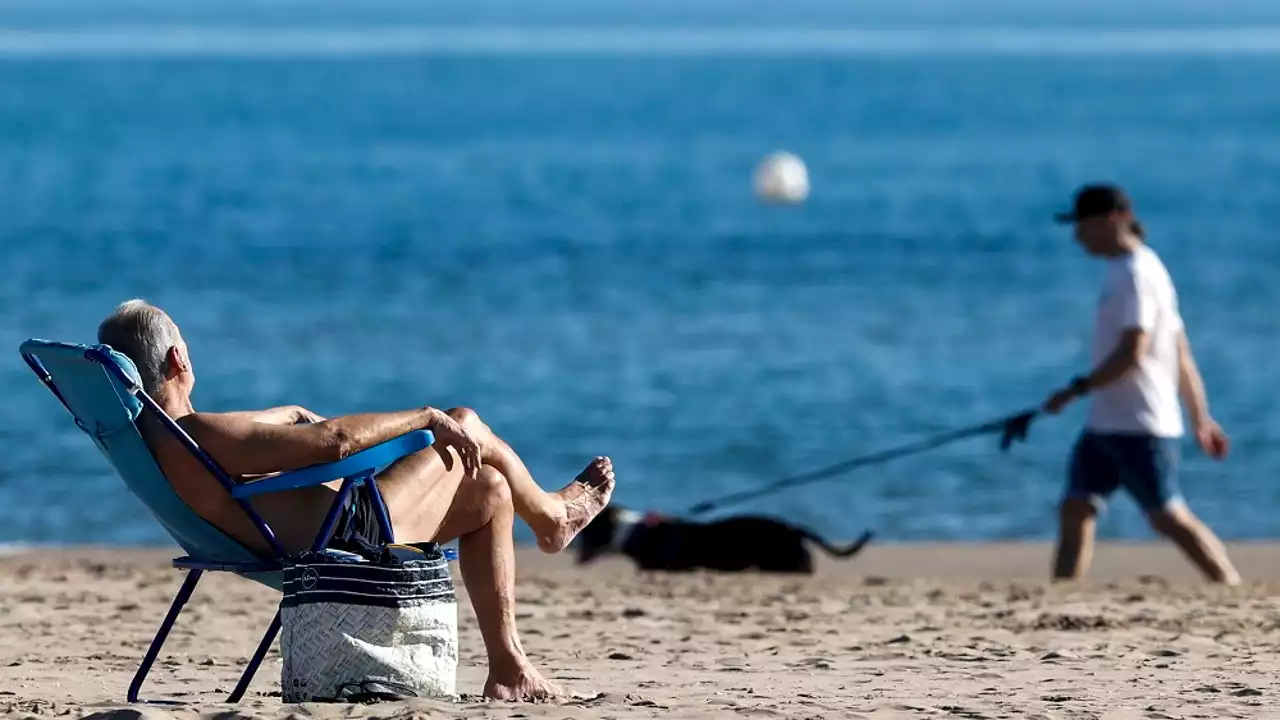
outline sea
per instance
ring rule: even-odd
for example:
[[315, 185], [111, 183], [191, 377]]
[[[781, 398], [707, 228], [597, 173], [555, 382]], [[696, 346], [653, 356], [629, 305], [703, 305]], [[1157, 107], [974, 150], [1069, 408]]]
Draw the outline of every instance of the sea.
[[[1280, 538], [1280, 5], [1269, 0], [977, 0], [793, 0], [777, 4], [716, 0], [470, 0], [463, 2], [296, 0], [11, 0], [0, 6], [0, 349], [5, 420], [0, 423], [0, 544], [166, 545], [167, 537], [18, 356], [26, 337], [93, 343], [98, 322], [120, 301], [140, 296], [171, 312], [192, 348], [198, 408], [212, 412], [299, 403], [325, 416], [430, 405], [472, 407], [519, 452], [544, 487], [560, 488], [597, 454], [614, 459], [620, 506], [679, 514], [699, 502], [1033, 407], [1088, 364], [1088, 340], [1102, 271], [1052, 219], [1082, 182], [1122, 183], [1174, 278], [1215, 415], [1234, 440], [1228, 461], [1211, 462], [1187, 439], [1181, 481], [1191, 507], [1226, 539]], [[870, 528], [882, 542], [1051, 539], [1068, 455], [1086, 414], [1080, 406], [1033, 424], [1028, 440], [1002, 453], [994, 436], [975, 438], [722, 509], [723, 513], [769, 513], [842, 540]], [[763, 205], [751, 193], [755, 164], [780, 149], [806, 161], [813, 191], [800, 206]], [[1099, 525], [1103, 538], [1146, 540], [1153, 535], [1129, 500], [1119, 495]]]

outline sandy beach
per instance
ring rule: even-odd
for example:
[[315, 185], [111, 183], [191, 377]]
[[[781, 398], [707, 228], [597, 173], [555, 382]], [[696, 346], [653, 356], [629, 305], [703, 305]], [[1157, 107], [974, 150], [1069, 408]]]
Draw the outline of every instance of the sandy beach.
[[261, 586], [220, 574], [205, 579], [178, 624], [143, 693], [176, 704], [127, 706], [123, 701], [132, 674], [181, 579], [165, 551], [87, 549], [20, 551], [0, 557], [0, 717], [237, 718], [462, 717], [535, 718], [742, 717], [775, 718], [1213, 718], [1273, 716], [1280, 690], [1280, 547], [1270, 544], [1236, 545], [1232, 553], [1249, 582], [1240, 589], [1201, 584], [1173, 550], [1161, 545], [1112, 545], [1100, 547], [1093, 579], [1079, 586], [1050, 586], [1044, 579], [1050, 549], [1042, 544], [877, 546], [847, 564], [825, 563], [814, 578], [725, 575], [643, 576], [621, 560], [577, 569], [567, 559], [520, 551], [519, 616], [525, 646], [545, 671], [577, 695], [566, 703], [533, 705], [494, 704], [476, 696], [485, 677], [482, 647], [464, 594], [460, 599], [462, 703], [386, 703], [366, 706], [282, 705], [278, 698], [279, 656], [273, 651], [242, 705], [222, 703], [275, 608], [277, 596]]

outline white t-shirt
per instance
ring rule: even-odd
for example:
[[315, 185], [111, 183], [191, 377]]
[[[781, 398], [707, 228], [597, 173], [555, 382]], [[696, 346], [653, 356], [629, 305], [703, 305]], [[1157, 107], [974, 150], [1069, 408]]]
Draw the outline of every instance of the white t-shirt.
[[1179, 367], [1178, 338], [1183, 329], [1175, 287], [1165, 267], [1155, 252], [1142, 244], [1130, 254], [1108, 260], [1106, 280], [1098, 306], [1092, 353], [1094, 368], [1110, 355], [1127, 329], [1140, 328], [1146, 332], [1149, 341], [1137, 367], [1122, 379], [1092, 392], [1088, 429], [1100, 433], [1134, 433], [1166, 437], [1180, 437], [1185, 433], [1179, 398]]

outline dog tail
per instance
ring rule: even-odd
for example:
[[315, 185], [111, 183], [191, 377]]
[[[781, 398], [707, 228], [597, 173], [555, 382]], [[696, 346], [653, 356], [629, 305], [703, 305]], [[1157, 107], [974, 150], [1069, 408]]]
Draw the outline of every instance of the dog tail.
[[855, 542], [845, 545], [834, 545], [814, 532], [803, 528], [798, 529], [804, 537], [819, 547], [828, 554], [837, 558], [847, 558], [856, 555], [863, 549], [873, 536], [872, 531], [865, 531]]

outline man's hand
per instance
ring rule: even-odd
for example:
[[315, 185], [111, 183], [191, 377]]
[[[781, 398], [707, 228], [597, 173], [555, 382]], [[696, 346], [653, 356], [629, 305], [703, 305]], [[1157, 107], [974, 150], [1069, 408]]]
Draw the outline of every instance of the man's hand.
[[1199, 445], [1208, 456], [1216, 460], [1223, 460], [1227, 457], [1230, 447], [1230, 441], [1228, 436], [1216, 422], [1208, 415], [1193, 421], [1194, 434]]
[[1054, 392], [1046, 401], [1043, 406], [1043, 410], [1048, 414], [1057, 415], [1077, 398], [1087, 394], [1090, 384], [1090, 379], [1085, 377], [1077, 377], [1067, 386]]
[[1044, 411], [1051, 415], [1057, 415], [1069, 405], [1077, 397], [1077, 393], [1072, 387], [1066, 387], [1056, 391], [1047, 399], [1043, 405]]
[[446, 447], [452, 447], [458, 454], [461, 459], [464, 469], [469, 477], [475, 477], [481, 466], [481, 449], [478, 442], [456, 421], [446, 413], [433, 409], [431, 415], [431, 420], [427, 427], [435, 436], [436, 446]]
[[312, 424], [323, 422], [327, 419], [301, 406], [296, 406], [293, 408], [296, 416], [295, 424], [301, 423]]

